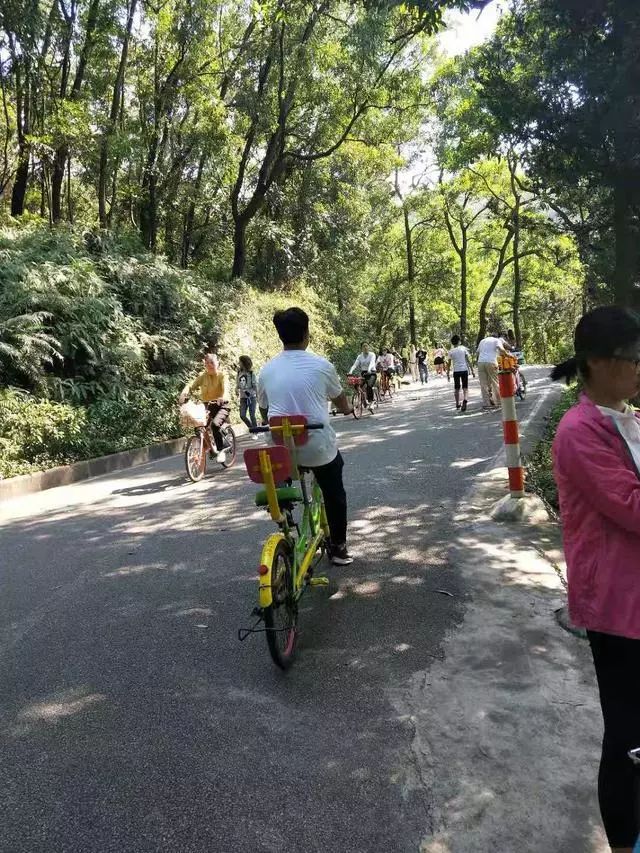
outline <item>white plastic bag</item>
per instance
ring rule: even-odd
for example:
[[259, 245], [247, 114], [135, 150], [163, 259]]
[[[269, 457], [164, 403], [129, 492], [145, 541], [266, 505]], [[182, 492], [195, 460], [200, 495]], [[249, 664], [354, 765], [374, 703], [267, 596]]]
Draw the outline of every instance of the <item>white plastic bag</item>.
[[207, 411], [204, 403], [192, 401], [189, 401], [180, 406], [180, 421], [183, 428], [205, 427], [207, 423]]

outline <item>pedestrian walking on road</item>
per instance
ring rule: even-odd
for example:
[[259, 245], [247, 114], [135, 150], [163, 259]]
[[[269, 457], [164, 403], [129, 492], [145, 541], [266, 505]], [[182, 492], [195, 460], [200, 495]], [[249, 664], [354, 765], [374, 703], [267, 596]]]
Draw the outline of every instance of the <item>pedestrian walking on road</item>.
[[427, 363], [428, 353], [421, 344], [418, 350], [417, 349], [416, 355], [419, 377], [420, 381], [422, 385], [428, 383], [428, 370]]
[[445, 350], [438, 344], [434, 351], [434, 364], [436, 372], [438, 376], [443, 376], [445, 371]]
[[403, 346], [400, 351], [400, 356], [402, 360], [402, 364], [403, 368], [402, 375], [404, 377], [408, 371], [409, 359], [409, 351], [407, 346]]
[[257, 380], [253, 370], [252, 359], [248, 356], [244, 355], [239, 357], [239, 367], [236, 380], [236, 389], [239, 401], [240, 417], [248, 428], [253, 428], [257, 427], [256, 416], [257, 388]]
[[481, 340], [477, 348], [477, 366], [484, 408], [497, 408], [499, 399], [498, 366], [497, 361], [498, 355], [507, 355], [503, 339], [495, 335], [490, 335]]
[[551, 378], [571, 380], [578, 374], [585, 386], [578, 404], [567, 412], [560, 423], [553, 446], [554, 472], [558, 487], [568, 574], [569, 613], [573, 624], [587, 629], [596, 671], [604, 723], [604, 734], [598, 784], [599, 804], [608, 840], [614, 851], [630, 853], [640, 832], [638, 768], [629, 759], [628, 751], [640, 747], [640, 419], [626, 403], [640, 392], [640, 315], [625, 308], [601, 307], [583, 316], [575, 331], [575, 356], [554, 368]]
[[[467, 410], [468, 402], [468, 389], [469, 371], [475, 377], [475, 372], [474, 372], [469, 351], [465, 346], [461, 345], [460, 336], [454, 335], [451, 339], [452, 349], [448, 352], [447, 371], [447, 378], [450, 382], [451, 374], [451, 369], [453, 366], [454, 390], [454, 394], [457, 411], [462, 408], [463, 413]], [[460, 392], [461, 388], [463, 397], [462, 404], [460, 400]]]
[[418, 374], [417, 351], [415, 346], [412, 342], [409, 353], [409, 367], [412, 380], [414, 383], [418, 381]]

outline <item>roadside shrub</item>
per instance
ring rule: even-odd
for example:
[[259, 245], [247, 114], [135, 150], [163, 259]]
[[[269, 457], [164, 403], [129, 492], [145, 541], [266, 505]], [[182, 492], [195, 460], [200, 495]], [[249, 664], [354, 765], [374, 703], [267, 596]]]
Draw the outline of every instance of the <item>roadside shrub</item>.
[[159, 441], [181, 436], [177, 405], [177, 390], [161, 390], [151, 387], [140, 390], [127, 399], [103, 398], [87, 408], [87, 452], [89, 457], [99, 456], [143, 446]]
[[579, 391], [577, 386], [565, 389], [561, 399], [550, 413], [544, 434], [532, 452], [526, 460], [527, 474], [527, 489], [540, 495], [547, 504], [557, 513], [559, 508], [557, 487], [553, 476], [552, 445], [559, 422], [567, 410], [577, 402]]
[[5, 477], [66, 463], [83, 457], [86, 451], [85, 432], [87, 417], [83, 409], [47, 400], [37, 400], [27, 394], [3, 390], [0, 394], [0, 476]]

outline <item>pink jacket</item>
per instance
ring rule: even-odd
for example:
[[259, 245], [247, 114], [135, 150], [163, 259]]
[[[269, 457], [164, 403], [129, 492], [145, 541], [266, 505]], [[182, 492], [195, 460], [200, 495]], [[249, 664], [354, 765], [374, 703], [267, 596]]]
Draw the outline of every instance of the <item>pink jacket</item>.
[[611, 419], [603, 413], [583, 394], [579, 403], [566, 413], [559, 425], [553, 446], [554, 472], [558, 486], [569, 587], [569, 609], [572, 620], [578, 626], [640, 640], [640, 479], [628, 448]]

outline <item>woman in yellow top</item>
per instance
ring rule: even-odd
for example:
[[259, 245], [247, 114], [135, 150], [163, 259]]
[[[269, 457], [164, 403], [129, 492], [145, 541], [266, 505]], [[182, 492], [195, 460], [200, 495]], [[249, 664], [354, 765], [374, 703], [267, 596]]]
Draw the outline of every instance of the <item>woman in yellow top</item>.
[[220, 428], [227, 420], [229, 416], [228, 389], [226, 375], [219, 368], [219, 360], [216, 354], [208, 353], [204, 358], [204, 370], [193, 380], [184, 387], [179, 398], [179, 403], [183, 404], [195, 391], [199, 391], [201, 400], [205, 403], [209, 412], [209, 418], [217, 452], [217, 461], [224, 463], [226, 459], [223, 436]]

